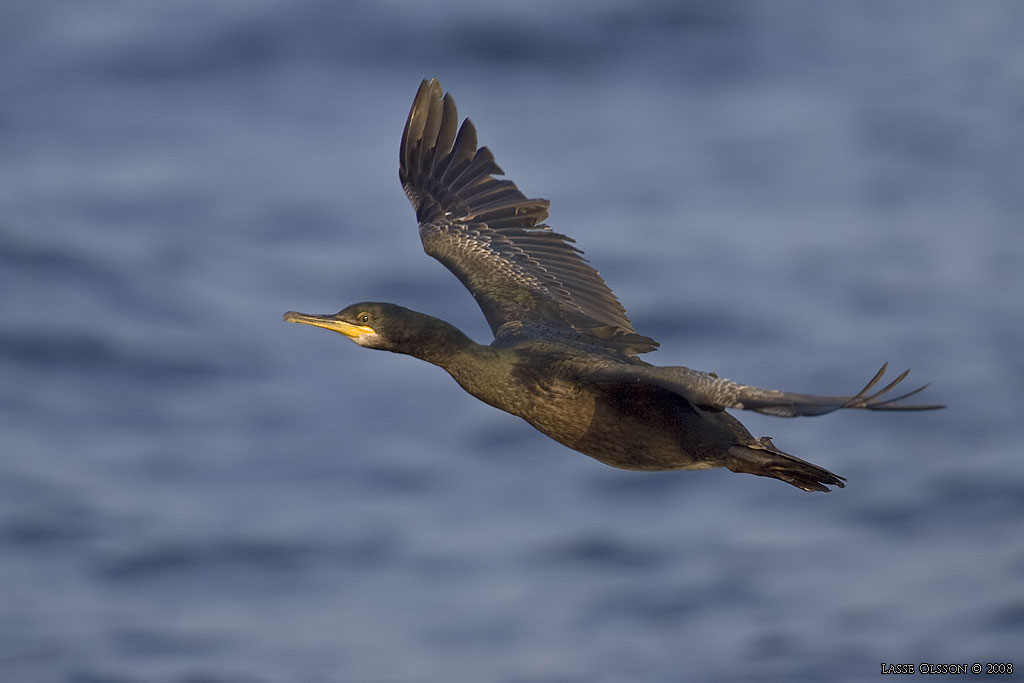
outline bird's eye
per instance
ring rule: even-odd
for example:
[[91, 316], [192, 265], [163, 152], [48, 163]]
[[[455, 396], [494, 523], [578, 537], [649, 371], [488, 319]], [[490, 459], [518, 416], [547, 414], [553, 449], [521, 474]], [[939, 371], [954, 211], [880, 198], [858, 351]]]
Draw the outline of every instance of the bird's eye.
[[363, 324], [367, 324], [370, 320], [370, 315], [365, 312], [359, 314], [358, 321]]

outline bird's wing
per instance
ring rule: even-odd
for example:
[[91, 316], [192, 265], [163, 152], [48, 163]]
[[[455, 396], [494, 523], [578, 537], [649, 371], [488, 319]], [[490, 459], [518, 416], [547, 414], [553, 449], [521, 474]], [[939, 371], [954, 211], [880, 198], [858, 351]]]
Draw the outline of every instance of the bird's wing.
[[478, 146], [475, 128], [468, 118], [459, 127], [456, 106], [450, 94], [444, 94], [437, 79], [423, 80], [411, 108], [401, 140], [399, 177], [415, 210], [424, 250], [451, 270], [475, 297], [496, 337], [534, 324], [584, 335], [593, 342], [633, 353], [651, 351], [658, 343], [635, 332], [623, 307], [595, 269], [588, 264], [570, 237], [554, 232], [541, 222], [548, 216], [549, 200], [526, 197], [512, 181], [495, 178], [503, 173], [488, 148]]
[[811, 416], [825, 414], [841, 409], [857, 409], [893, 411], [900, 410], [932, 410], [946, 407], [938, 404], [907, 404], [902, 401], [924, 390], [926, 385], [894, 397], [889, 397], [887, 393], [905, 379], [910, 369], [901, 373], [892, 381], [880, 389], [872, 391], [886, 372], [887, 362], [859, 393], [851, 396], [825, 396], [779, 391], [740, 384], [717, 376], [683, 367], [661, 367], [644, 364], [602, 363], [592, 363], [578, 370], [582, 379], [598, 383], [636, 382], [654, 385], [678, 394], [697, 406], [710, 410], [741, 409], [782, 417]]

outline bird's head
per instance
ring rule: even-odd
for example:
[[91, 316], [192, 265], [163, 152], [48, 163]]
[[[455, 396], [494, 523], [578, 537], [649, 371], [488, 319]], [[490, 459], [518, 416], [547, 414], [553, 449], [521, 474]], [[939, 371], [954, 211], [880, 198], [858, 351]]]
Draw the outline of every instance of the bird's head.
[[392, 351], [394, 344], [394, 331], [396, 319], [405, 317], [401, 313], [412, 313], [407, 309], [390, 304], [371, 302], [361, 302], [347, 307], [335, 314], [308, 314], [291, 311], [284, 314], [284, 321], [310, 325], [338, 332], [361, 346]]
[[349, 306], [335, 314], [321, 315], [290, 311], [284, 314], [284, 321], [306, 324], [338, 332], [361, 346], [422, 357], [434, 350], [461, 345], [462, 340], [468, 341], [465, 335], [449, 324], [436, 318], [394, 304], [375, 302], [360, 302]]

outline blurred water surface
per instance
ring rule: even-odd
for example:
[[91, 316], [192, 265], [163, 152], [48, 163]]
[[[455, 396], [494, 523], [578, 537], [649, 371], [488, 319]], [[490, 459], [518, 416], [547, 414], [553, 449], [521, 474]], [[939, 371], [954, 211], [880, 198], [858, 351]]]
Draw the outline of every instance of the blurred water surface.
[[[1018, 3], [521, 2], [499, 7], [462, 0], [437, 3], [255, 0], [247, 3], [12, 1], [0, 8], [0, 616], [0, 676], [3, 680], [92, 682], [868, 680], [883, 662], [1024, 662], [1024, 479], [1020, 399], [1024, 389], [1024, 105], [1024, 6]], [[423, 255], [396, 174], [399, 132], [420, 78], [437, 75], [526, 194], [553, 199], [552, 225], [576, 238], [628, 308], [638, 330], [663, 342], [649, 361], [708, 369], [750, 383], [831, 394], [855, 389], [886, 359], [933, 383], [926, 397], [950, 404], [946, 412], [912, 415], [856, 414], [790, 421], [741, 415], [753, 432], [849, 478], [845, 491], [813, 496], [775, 482], [718, 471], [642, 475], [608, 469], [465, 395], [442, 371], [413, 359], [361, 350], [335, 335], [281, 323], [283, 310], [332, 311], [359, 299], [394, 301], [447, 319], [482, 341], [489, 333], [471, 298], [444, 268]]]

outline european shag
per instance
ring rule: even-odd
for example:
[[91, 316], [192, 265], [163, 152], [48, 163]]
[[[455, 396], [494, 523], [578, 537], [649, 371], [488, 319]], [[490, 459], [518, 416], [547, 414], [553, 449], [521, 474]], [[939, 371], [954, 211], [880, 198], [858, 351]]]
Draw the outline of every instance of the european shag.
[[907, 376], [906, 370], [882, 388], [872, 391], [886, 371], [886, 365], [854, 396], [821, 396], [757, 388], [684, 367], [657, 367], [636, 357], [657, 348], [658, 342], [635, 331], [622, 305], [568, 236], [552, 231], [545, 223], [550, 202], [525, 196], [503, 173], [487, 147], [478, 147], [475, 127], [468, 118], [459, 126], [455, 101], [435, 79], [421, 82], [402, 134], [399, 156], [399, 178], [416, 213], [424, 251], [444, 264], [474, 295], [495, 337], [489, 345], [480, 345], [445, 321], [394, 304], [371, 302], [355, 303], [330, 316], [287, 312], [284, 321], [308, 324], [339, 332], [361, 346], [411, 355], [443, 368], [472, 396], [519, 417], [554, 440], [616, 468], [652, 471], [724, 467], [736, 472], [776, 478], [807, 491], [829, 491], [828, 485], [843, 487], [845, 478], [779, 450], [768, 437], [756, 438], [725, 409], [743, 409], [781, 417], [819, 415], [842, 409], [891, 410], [926, 410], [944, 407], [902, 403], [928, 385], [892, 398], [887, 394]]

